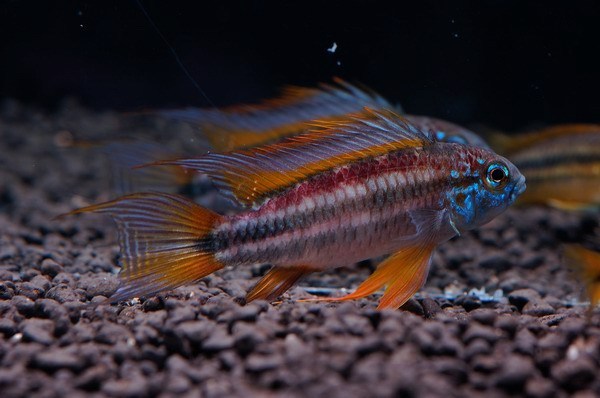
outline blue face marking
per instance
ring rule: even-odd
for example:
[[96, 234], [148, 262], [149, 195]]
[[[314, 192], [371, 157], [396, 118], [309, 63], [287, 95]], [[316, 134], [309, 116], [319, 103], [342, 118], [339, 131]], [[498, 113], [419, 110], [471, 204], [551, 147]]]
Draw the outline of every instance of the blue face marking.
[[453, 220], [456, 226], [460, 229], [469, 229], [485, 223], [500, 213], [515, 200], [514, 192], [516, 181], [511, 181], [508, 168], [502, 163], [498, 162], [493, 162], [488, 165], [485, 170], [485, 174], [479, 178], [479, 171], [470, 174], [465, 177], [474, 177], [471, 184], [464, 186], [455, 187], [448, 192], [447, 197], [447, 202], [450, 208]]
[[450, 173], [451, 177], [457, 179], [455, 178], [459, 178], [459, 176], [460, 176], [458, 171], [456, 170], [452, 170]]

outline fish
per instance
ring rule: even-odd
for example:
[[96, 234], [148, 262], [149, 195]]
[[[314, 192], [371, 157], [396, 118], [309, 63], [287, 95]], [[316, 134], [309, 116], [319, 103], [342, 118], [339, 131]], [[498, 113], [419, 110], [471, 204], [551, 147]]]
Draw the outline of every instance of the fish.
[[462, 232], [486, 223], [504, 211], [526, 189], [525, 179], [516, 167], [506, 159], [486, 149], [464, 144], [440, 142], [391, 110], [364, 110], [338, 121], [321, 121], [318, 131], [301, 134], [277, 143], [224, 153], [211, 152], [197, 157], [155, 162], [151, 165], [183, 167], [209, 176], [220, 191], [244, 207], [234, 215], [219, 215], [181, 196], [159, 192], [136, 193], [107, 202], [74, 210], [70, 214], [93, 212], [109, 214], [116, 222], [122, 262], [121, 285], [110, 299], [114, 303], [136, 297], [146, 297], [196, 281], [222, 268], [269, 264], [273, 266], [247, 294], [246, 300], [275, 300], [307, 274], [350, 265], [363, 260], [388, 256], [354, 292], [342, 297], [322, 299], [330, 301], [350, 300], [365, 297], [385, 287], [385, 291], [378, 305], [378, 309], [397, 309], [425, 284], [434, 248]]
[[[316, 119], [323, 121], [339, 119], [345, 115], [362, 111], [366, 107], [371, 109], [392, 110], [399, 113], [403, 113], [401, 105], [392, 105], [389, 101], [372, 89], [353, 85], [339, 78], [334, 78], [334, 84], [321, 83], [318, 87], [304, 87], [288, 86], [283, 89], [283, 94], [279, 97], [268, 99], [259, 104], [237, 105], [222, 109], [205, 109], [192, 107], [181, 109], [157, 110], [156, 115], [185, 122], [194, 126], [216, 151], [231, 151], [275, 142], [307, 131], [314, 127], [311, 123]], [[463, 143], [489, 148], [484, 139], [472, 131], [450, 122], [434, 117], [404, 114], [402, 115], [423, 131], [436, 136], [439, 141]]]
[[[317, 87], [301, 87], [289, 86], [284, 88], [282, 96], [265, 100], [261, 104], [247, 105], [238, 105], [222, 109], [209, 109], [193, 108], [162, 110], [154, 111], [156, 115], [185, 122], [195, 126], [210, 149], [222, 152], [247, 148], [273, 143], [311, 130], [318, 131], [311, 122], [318, 117], [322, 121], [340, 119], [345, 115], [361, 111], [365, 107], [372, 109], [391, 109], [397, 112], [403, 111], [399, 105], [394, 106], [382, 96], [368, 88], [360, 88], [341, 79], [334, 77], [334, 84], [321, 84]], [[160, 159], [165, 150], [164, 145], [149, 149], [149, 143], [142, 142], [139, 148], [135, 148], [135, 142], [122, 143], [116, 142], [109, 146], [110, 163], [117, 175], [127, 177], [121, 182], [117, 180], [115, 185], [119, 187], [142, 187], [153, 188], [162, 186], [160, 191], [173, 192], [181, 191], [178, 184], [193, 188], [193, 182], [190, 175], [186, 175], [176, 168], [166, 169], [159, 173], [143, 172], [137, 180], [131, 170], [133, 166]], [[435, 117], [403, 114], [413, 125], [440, 141], [462, 143], [488, 148], [488, 144], [477, 134], [459, 125]], [[176, 158], [175, 154], [169, 154], [168, 158]], [[118, 191], [124, 193], [129, 191], [122, 189]]]
[[589, 298], [591, 304], [591, 308], [595, 307], [600, 301], [600, 253], [586, 248], [578, 244], [570, 244], [565, 247], [564, 253], [567, 264], [571, 266], [577, 273], [582, 281], [584, 282], [586, 289], [586, 293]]
[[527, 192], [519, 198], [519, 205], [541, 204], [564, 210], [573, 211], [594, 210], [600, 208], [600, 125], [588, 124], [569, 124], [555, 126], [513, 137], [497, 138], [492, 142], [495, 150], [510, 159], [525, 176], [528, 182]]

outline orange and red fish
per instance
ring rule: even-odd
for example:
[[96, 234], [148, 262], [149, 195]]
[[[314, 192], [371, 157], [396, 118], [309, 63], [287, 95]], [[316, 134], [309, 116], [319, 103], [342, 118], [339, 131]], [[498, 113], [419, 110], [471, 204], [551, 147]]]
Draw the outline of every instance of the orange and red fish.
[[222, 191], [247, 208], [240, 213], [230, 216], [219, 215], [179, 196], [161, 193], [139, 193], [77, 210], [71, 213], [95, 212], [111, 214], [117, 225], [122, 256], [121, 286], [112, 298], [113, 302], [141, 296], [148, 296], [196, 281], [226, 266], [247, 266], [253, 264], [273, 264], [272, 268], [248, 294], [247, 299], [273, 299], [282, 294], [304, 275], [390, 254], [352, 294], [334, 300], [345, 300], [364, 297], [386, 286], [379, 308], [399, 308], [425, 283], [432, 253], [437, 245], [464, 231], [485, 223], [504, 211], [525, 189], [525, 178], [509, 161], [484, 148], [438, 141], [391, 111], [367, 110], [338, 122], [321, 122], [319, 130], [298, 135], [274, 144], [226, 153], [211, 153], [195, 158], [163, 161], [156, 164], [181, 166], [208, 175]]
[[496, 136], [494, 148], [513, 162], [526, 177], [528, 182], [527, 192], [519, 198], [519, 204], [546, 204], [560, 209], [571, 210], [597, 209], [600, 205], [600, 125], [588, 124], [573, 124], [556, 126], [525, 134], [508, 137]]

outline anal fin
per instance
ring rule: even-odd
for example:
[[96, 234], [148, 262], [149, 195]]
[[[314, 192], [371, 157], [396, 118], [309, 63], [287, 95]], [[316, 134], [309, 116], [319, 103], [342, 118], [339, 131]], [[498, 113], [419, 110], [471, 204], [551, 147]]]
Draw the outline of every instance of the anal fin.
[[387, 287], [377, 309], [396, 309], [400, 307], [422, 287], [426, 279], [434, 246], [430, 245], [412, 246], [401, 250], [393, 254], [381, 263], [372, 275], [359, 285], [354, 292], [341, 297], [331, 298], [320, 298], [312, 301], [344, 301], [363, 298], [375, 292], [384, 286]]
[[309, 267], [301, 266], [286, 267], [282, 266], [273, 266], [251, 290], [246, 297], [246, 301], [248, 302], [259, 299], [263, 300], [272, 301], [281, 295], [295, 284], [301, 277], [314, 271], [314, 269]]

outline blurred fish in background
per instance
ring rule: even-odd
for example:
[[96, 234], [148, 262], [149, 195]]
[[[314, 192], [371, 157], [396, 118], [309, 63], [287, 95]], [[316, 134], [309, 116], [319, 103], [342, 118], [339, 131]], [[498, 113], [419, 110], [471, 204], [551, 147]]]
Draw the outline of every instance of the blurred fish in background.
[[574, 270], [579, 278], [584, 283], [586, 294], [590, 301], [590, 309], [592, 309], [600, 303], [600, 252], [595, 251], [578, 244], [566, 245], [564, 254], [566, 263]]
[[526, 177], [528, 186], [527, 192], [521, 196], [518, 203], [523, 204], [543, 204], [565, 210], [596, 210], [600, 205], [600, 125], [592, 124], [565, 124], [513, 136], [495, 134], [490, 140], [493, 148], [500, 154], [510, 159]]
[[394, 105], [371, 89], [351, 84], [339, 78], [333, 78], [334, 84], [320, 84], [317, 88], [289, 86], [284, 88], [280, 97], [268, 99], [258, 104], [239, 105], [222, 109], [189, 108], [176, 110], [159, 110], [152, 113], [159, 116], [189, 123], [195, 126], [198, 132], [212, 144], [212, 148], [219, 151], [227, 151], [271, 143], [305, 132], [312, 127], [312, 120], [324, 121], [340, 119], [349, 114], [359, 112], [366, 108], [377, 110], [392, 110], [402, 115], [419, 129], [441, 141], [469, 144], [489, 148], [483, 139], [472, 131], [447, 121], [431, 117], [404, 114], [400, 105]]
[[[244, 104], [220, 109], [208, 108], [190, 108], [143, 112], [144, 116], [157, 117], [180, 122], [192, 127], [204, 144], [200, 148], [224, 152], [255, 147], [259, 145], [276, 143], [284, 139], [315, 129], [314, 120], [321, 122], [340, 120], [351, 114], [361, 112], [366, 108], [374, 110], [392, 110], [402, 114], [402, 107], [391, 103], [371, 89], [351, 84], [339, 78], [333, 78], [333, 84], [321, 84], [317, 87], [302, 87], [290, 86], [283, 88], [281, 96], [269, 99], [257, 104]], [[104, 147], [103, 152], [109, 156], [109, 162], [114, 172], [116, 192], [120, 194], [150, 189], [168, 192], [181, 192], [181, 184], [193, 187], [192, 176], [175, 167], [154, 172], [143, 170], [131, 170], [134, 166], [193, 154], [169, 150], [163, 145], [133, 140], [111, 142]], [[420, 130], [437, 140], [452, 143], [470, 144], [484, 148], [489, 148], [486, 142], [474, 132], [448, 121], [426, 116], [402, 115]]]

